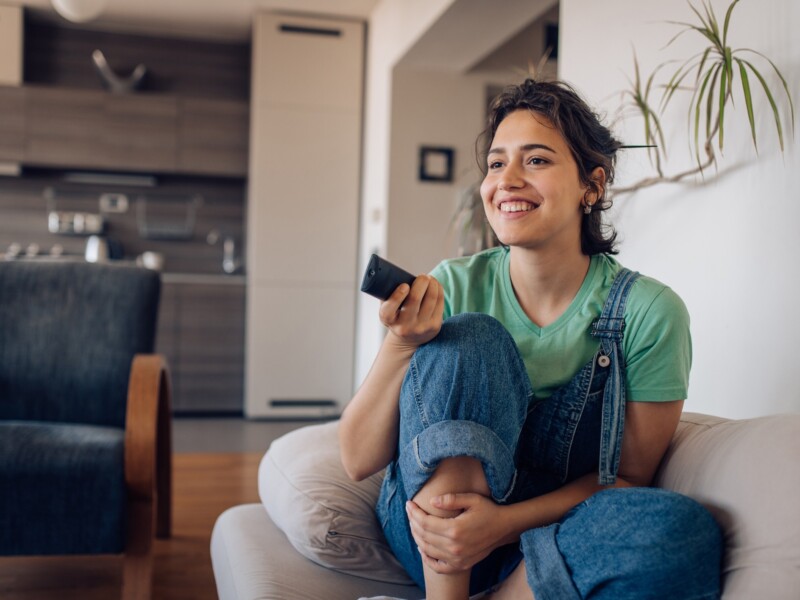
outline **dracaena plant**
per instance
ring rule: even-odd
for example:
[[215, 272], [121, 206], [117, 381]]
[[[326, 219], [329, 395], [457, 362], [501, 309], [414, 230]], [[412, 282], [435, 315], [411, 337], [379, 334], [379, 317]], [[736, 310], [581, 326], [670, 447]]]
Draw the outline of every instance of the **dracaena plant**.
[[[680, 63], [664, 86], [655, 86], [656, 75], [676, 61], [669, 61], [661, 64], [643, 81], [638, 61], [634, 53], [634, 77], [624, 94], [627, 108], [632, 108], [644, 118], [644, 140], [657, 174], [624, 188], [615, 189], [616, 194], [630, 192], [659, 183], [674, 182], [702, 173], [717, 162], [717, 151], [723, 152], [726, 113], [734, 108], [733, 89], [741, 89], [755, 153], [759, 153], [753, 97], [754, 88], [762, 91], [770, 106], [781, 151], [784, 152], [784, 128], [778, 101], [785, 97], [791, 117], [791, 131], [794, 131], [794, 109], [788, 84], [776, 65], [762, 53], [749, 48], [732, 48], [728, 42], [728, 33], [733, 11], [740, 0], [734, 0], [728, 7], [721, 27], [709, 0], [705, 0], [701, 10], [688, 3], [697, 18], [697, 23], [669, 21], [681, 29], [668, 43], [667, 48], [677, 39], [686, 34], [700, 35], [708, 45], [701, 51]], [[677, 93], [686, 91], [692, 92], [687, 117], [689, 132], [696, 163], [694, 167], [673, 175], [665, 175], [662, 165], [662, 155], [667, 156], [662, 123], [664, 111]], [[754, 62], [767, 65], [780, 81], [783, 89], [776, 95], [765, 77]], [[652, 99], [654, 87], [661, 87], [662, 95], [658, 109], [654, 109]]]

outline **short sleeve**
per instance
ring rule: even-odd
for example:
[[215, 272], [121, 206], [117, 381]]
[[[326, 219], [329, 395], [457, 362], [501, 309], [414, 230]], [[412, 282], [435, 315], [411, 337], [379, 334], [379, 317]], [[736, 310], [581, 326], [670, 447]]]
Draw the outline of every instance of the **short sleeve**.
[[637, 282], [632, 291], [641, 283], [641, 294], [637, 294], [637, 301], [631, 296], [626, 313], [626, 329], [623, 345], [626, 358], [626, 374], [628, 401], [666, 401], [687, 399], [692, 352], [689, 314], [682, 299], [671, 289], [650, 279]]
[[445, 295], [444, 311], [443, 318], [446, 319], [453, 315], [452, 310], [452, 304], [451, 295], [453, 288], [453, 278], [451, 270], [447, 266], [447, 262], [441, 262], [429, 273], [433, 277], [443, 286]]

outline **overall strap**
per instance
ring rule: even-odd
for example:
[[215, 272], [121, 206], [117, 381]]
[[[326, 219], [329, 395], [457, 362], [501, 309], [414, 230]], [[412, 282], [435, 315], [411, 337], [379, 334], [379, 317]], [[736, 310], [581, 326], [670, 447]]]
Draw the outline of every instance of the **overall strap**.
[[615, 483], [620, 459], [625, 412], [625, 364], [622, 343], [625, 327], [624, 314], [627, 298], [633, 284], [640, 275], [623, 267], [614, 279], [610, 291], [599, 318], [592, 323], [590, 335], [600, 339], [601, 347], [597, 360], [600, 366], [611, 368], [604, 388], [602, 408], [598, 484], [603, 485], [611, 485]]

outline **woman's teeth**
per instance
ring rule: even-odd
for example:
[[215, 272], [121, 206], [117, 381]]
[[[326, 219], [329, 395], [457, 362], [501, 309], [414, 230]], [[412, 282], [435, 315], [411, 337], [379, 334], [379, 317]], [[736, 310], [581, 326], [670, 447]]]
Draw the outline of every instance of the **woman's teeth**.
[[533, 210], [536, 206], [532, 204], [527, 202], [517, 201], [519, 202], [505, 202], [500, 205], [500, 210], [503, 212], [525, 212]]

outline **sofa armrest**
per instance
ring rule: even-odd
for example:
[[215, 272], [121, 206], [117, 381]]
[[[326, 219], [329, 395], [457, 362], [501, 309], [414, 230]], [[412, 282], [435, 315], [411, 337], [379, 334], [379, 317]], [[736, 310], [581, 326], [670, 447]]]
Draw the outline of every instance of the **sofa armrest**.
[[712, 513], [723, 530], [726, 545], [723, 568], [723, 600], [758, 598], [783, 599], [795, 598], [800, 585], [800, 511], [797, 500], [800, 495], [800, 472], [796, 464], [800, 451], [800, 415], [791, 414], [736, 420], [689, 413], [684, 415], [655, 479], [655, 485], [687, 495], [704, 504]]

